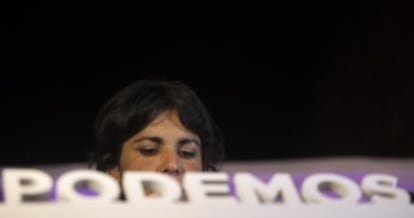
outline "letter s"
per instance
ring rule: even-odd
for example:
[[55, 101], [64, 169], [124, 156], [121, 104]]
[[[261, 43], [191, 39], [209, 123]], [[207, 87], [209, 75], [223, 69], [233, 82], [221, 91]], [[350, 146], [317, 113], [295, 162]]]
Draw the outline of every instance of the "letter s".
[[373, 203], [397, 203], [410, 204], [410, 197], [407, 191], [401, 189], [396, 186], [398, 178], [394, 176], [390, 175], [382, 174], [371, 174], [364, 177], [362, 181], [361, 187], [364, 193], [368, 195]]

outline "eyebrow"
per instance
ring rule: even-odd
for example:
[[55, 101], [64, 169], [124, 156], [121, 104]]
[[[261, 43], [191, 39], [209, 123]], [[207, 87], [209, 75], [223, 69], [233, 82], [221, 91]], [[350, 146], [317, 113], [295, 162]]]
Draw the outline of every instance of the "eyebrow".
[[177, 144], [180, 146], [183, 145], [187, 144], [192, 143], [196, 144], [197, 146], [201, 146], [201, 142], [200, 144], [199, 140], [190, 138], [182, 138], [184, 139], [180, 139]]
[[142, 141], [148, 140], [154, 142], [158, 144], [160, 144], [164, 141], [163, 140], [161, 137], [153, 136], [150, 136], [146, 137], [141, 137], [133, 141], [134, 143], [138, 143]]
[[[142, 141], [148, 140], [158, 144], [162, 144], [164, 142], [163, 138], [156, 136], [144, 136], [146, 137], [141, 137], [133, 141], [134, 143], [138, 143]], [[183, 139], [179, 139], [177, 145], [179, 146], [187, 144], [192, 143], [196, 144], [197, 146], [201, 146], [201, 144], [199, 140], [191, 138], [181, 138]]]

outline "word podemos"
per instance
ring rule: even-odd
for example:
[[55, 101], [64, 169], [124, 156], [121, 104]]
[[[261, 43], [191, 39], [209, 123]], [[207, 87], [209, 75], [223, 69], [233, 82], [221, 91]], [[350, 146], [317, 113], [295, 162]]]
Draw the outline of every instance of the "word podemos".
[[[397, 187], [397, 178], [391, 175], [383, 174], [369, 174], [364, 176], [360, 184], [344, 176], [330, 173], [322, 173], [310, 175], [303, 180], [300, 190], [296, 187], [290, 174], [286, 173], [276, 173], [266, 182], [261, 180], [251, 173], [241, 172], [235, 173], [230, 182], [230, 177], [227, 173], [217, 172], [190, 172], [185, 174], [181, 185], [171, 177], [160, 173], [129, 171], [124, 172], [121, 183], [105, 173], [91, 170], [74, 170], [63, 173], [57, 180], [55, 188], [57, 201], [76, 203], [96, 202], [107, 203], [117, 201], [121, 193], [121, 187], [127, 203], [173, 203], [178, 202], [184, 191], [187, 199], [186, 203], [221, 204], [271, 204], [277, 202], [291, 205], [295, 204], [358, 203], [364, 195], [368, 196], [371, 203], [387, 203], [410, 204], [410, 197], [407, 191]], [[2, 171], [3, 194], [5, 204], [26, 204], [33, 200], [40, 200], [47, 201], [54, 186], [52, 177], [43, 171], [35, 169], [27, 169], [7, 168]], [[78, 190], [81, 185], [94, 192], [94, 195], [86, 195]], [[234, 194], [231, 194], [230, 185], [232, 181], [234, 186]], [[148, 189], [156, 195], [148, 195]]]

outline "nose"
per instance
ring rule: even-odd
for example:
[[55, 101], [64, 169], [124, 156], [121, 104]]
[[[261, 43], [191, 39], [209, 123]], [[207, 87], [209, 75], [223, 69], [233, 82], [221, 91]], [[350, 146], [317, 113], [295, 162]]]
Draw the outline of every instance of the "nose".
[[161, 172], [167, 174], [175, 176], [179, 176], [179, 175], [183, 174], [183, 170], [180, 159], [178, 155], [175, 151], [176, 150], [170, 150], [166, 151], [162, 158], [163, 158], [161, 168]]

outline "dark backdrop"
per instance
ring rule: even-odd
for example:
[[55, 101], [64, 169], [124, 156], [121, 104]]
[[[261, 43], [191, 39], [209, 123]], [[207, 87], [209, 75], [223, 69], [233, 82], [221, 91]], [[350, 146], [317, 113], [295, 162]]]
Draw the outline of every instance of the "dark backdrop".
[[408, 3], [375, 1], [342, 1], [275, 2], [264, 3], [254, 2], [213, 2], [195, 3], [184, 1], [171, 3], [136, 4], [67, 2], [36, 2], [29, 5], [8, 5], [3, 8], [1, 54], [1, 140], [0, 165], [52, 164], [85, 161], [94, 144], [93, 121], [100, 106], [119, 89], [137, 79], [158, 76], [185, 81], [196, 90], [223, 131], [227, 146], [227, 160], [285, 159], [302, 157], [345, 156], [414, 157], [412, 63], [412, 37], [411, 12]]

